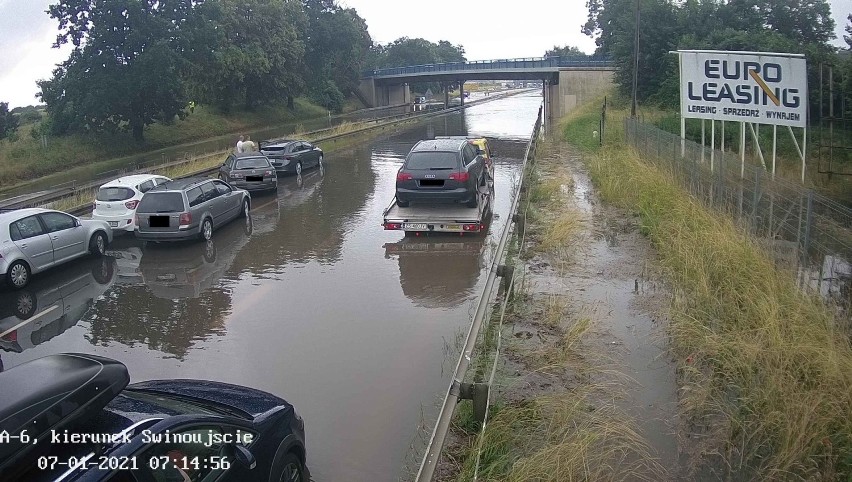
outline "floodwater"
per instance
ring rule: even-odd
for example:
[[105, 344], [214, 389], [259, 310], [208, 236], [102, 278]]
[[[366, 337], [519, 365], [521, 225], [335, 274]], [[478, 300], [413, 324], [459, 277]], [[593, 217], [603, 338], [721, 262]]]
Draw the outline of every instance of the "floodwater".
[[[506, 222], [521, 160], [542, 97], [528, 94], [490, 102], [433, 119], [348, 150], [327, 153], [324, 171], [307, 172], [302, 179], [283, 178], [276, 196], [256, 196], [250, 221], [237, 220], [216, 231], [210, 243], [144, 245], [130, 237], [118, 238], [104, 259], [84, 259], [38, 277], [29, 290], [0, 293], [0, 370], [29, 360], [59, 352], [86, 352], [114, 358], [127, 364], [133, 382], [161, 378], [211, 379], [263, 389], [289, 400], [306, 422], [308, 463], [315, 481], [394, 481], [415, 471], [423, 441], [427, 438], [456, 361], [456, 338], [467, 329], [493, 255], [493, 247]], [[405, 155], [418, 139], [442, 135], [479, 134], [493, 137], [496, 169], [494, 215], [488, 235], [411, 237], [381, 228], [382, 213], [393, 197], [395, 174]]]

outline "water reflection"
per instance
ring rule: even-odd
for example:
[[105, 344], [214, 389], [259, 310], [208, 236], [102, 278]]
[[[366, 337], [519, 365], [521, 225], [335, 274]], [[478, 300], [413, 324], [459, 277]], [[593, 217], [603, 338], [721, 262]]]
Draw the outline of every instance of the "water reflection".
[[48, 341], [76, 324], [113, 283], [117, 264], [113, 258], [107, 256], [95, 259], [84, 259], [64, 265], [62, 269], [54, 270], [34, 279], [32, 284], [20, 291], [0, 291], [0, 347], [4, 350], [19, 353]]
[[407, 236], [398, 242], [384, 244], [386, 258], [397, 258], [400, 272], [400, 282], [404, 295], [418, 306], [433, 307], [456, 307], [470, 299], [482, 271], [485, 236], [432, 235], [434, 236]]

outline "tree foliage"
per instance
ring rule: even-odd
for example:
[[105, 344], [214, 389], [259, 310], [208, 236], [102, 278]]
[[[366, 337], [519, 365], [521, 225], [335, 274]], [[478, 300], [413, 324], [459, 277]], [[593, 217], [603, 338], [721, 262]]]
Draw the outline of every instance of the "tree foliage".
[[181, 114], [186, 101], [181, 80], [184, 63], [180, 54], [180, 25], [190, 15], [193, 7], [191, 0], [65, 0], [49, 7], [49, 14], [59, 21], [59, 32], [55, 47], [71, 42], [75, 47], [70, 57], [55, 70], [52, 79], [40, 82], [41, 96], [54, 120], [53, 127], [61, 132], [74, 128], [101, 130], [129, 129], [137, 140], [142, 140], [143, 127], [157, 121], [170, 121]]
[[462, 62], [466, 61], [464, 49], [461, 45], [454, 45], [446, 41], [440, 40], [437, 44], [421, 38], [414, 38], [402, 37], [384, 46], [379, 45], [374, 47], [373, 66], [379, 68], [454, 62]]
[[586, 54], [578, 48], [574, 46], [569, 46], [555, 46], [545, 52], [544, 57], [586, 57]]
[[0, 139], [6, 138], [14, 134], [18, 126], [18, 118], [8, 109], [8, 103], [4, 102], [0, 102]]
[[311, 99], [331, 110], [338, 111], [342, 108], [343, 92], [349, 92], [356, 88], [372, 43], [366, 23], [354, 9], [345, 9], [328, 0], [306, 0], [304, 5], [308, 20], [308, 28], [306, 34], [306, 72]]

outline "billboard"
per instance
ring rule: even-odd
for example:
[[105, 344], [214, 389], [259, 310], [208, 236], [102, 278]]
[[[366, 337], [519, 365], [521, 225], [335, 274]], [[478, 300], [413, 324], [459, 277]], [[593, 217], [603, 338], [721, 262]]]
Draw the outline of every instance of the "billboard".
[[804, 56], [793, 54], [714, 51], [678, 51], [680, 59], [680, 73], [681, 113], [683, 118], [692, 118], [770, 124], [795, 127], [807, 127], [807, 86], [806, 63]]

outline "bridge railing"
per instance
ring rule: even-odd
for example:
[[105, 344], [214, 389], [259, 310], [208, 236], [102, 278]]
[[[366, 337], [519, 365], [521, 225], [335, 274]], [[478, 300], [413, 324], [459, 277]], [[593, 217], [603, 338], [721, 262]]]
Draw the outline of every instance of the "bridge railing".
[[376, 69], [363, 72], [363, 77], [391, 76], [400, 75], [410, 75], [426, 73], [442, 73], [483, 70], [532, 69], [556, 69], [562, 67], [611, 67], [615, 65], [609, 58], [593, 56], [587, 57], [550, 57], [503, 59], [418, 65], [410, 66]]

